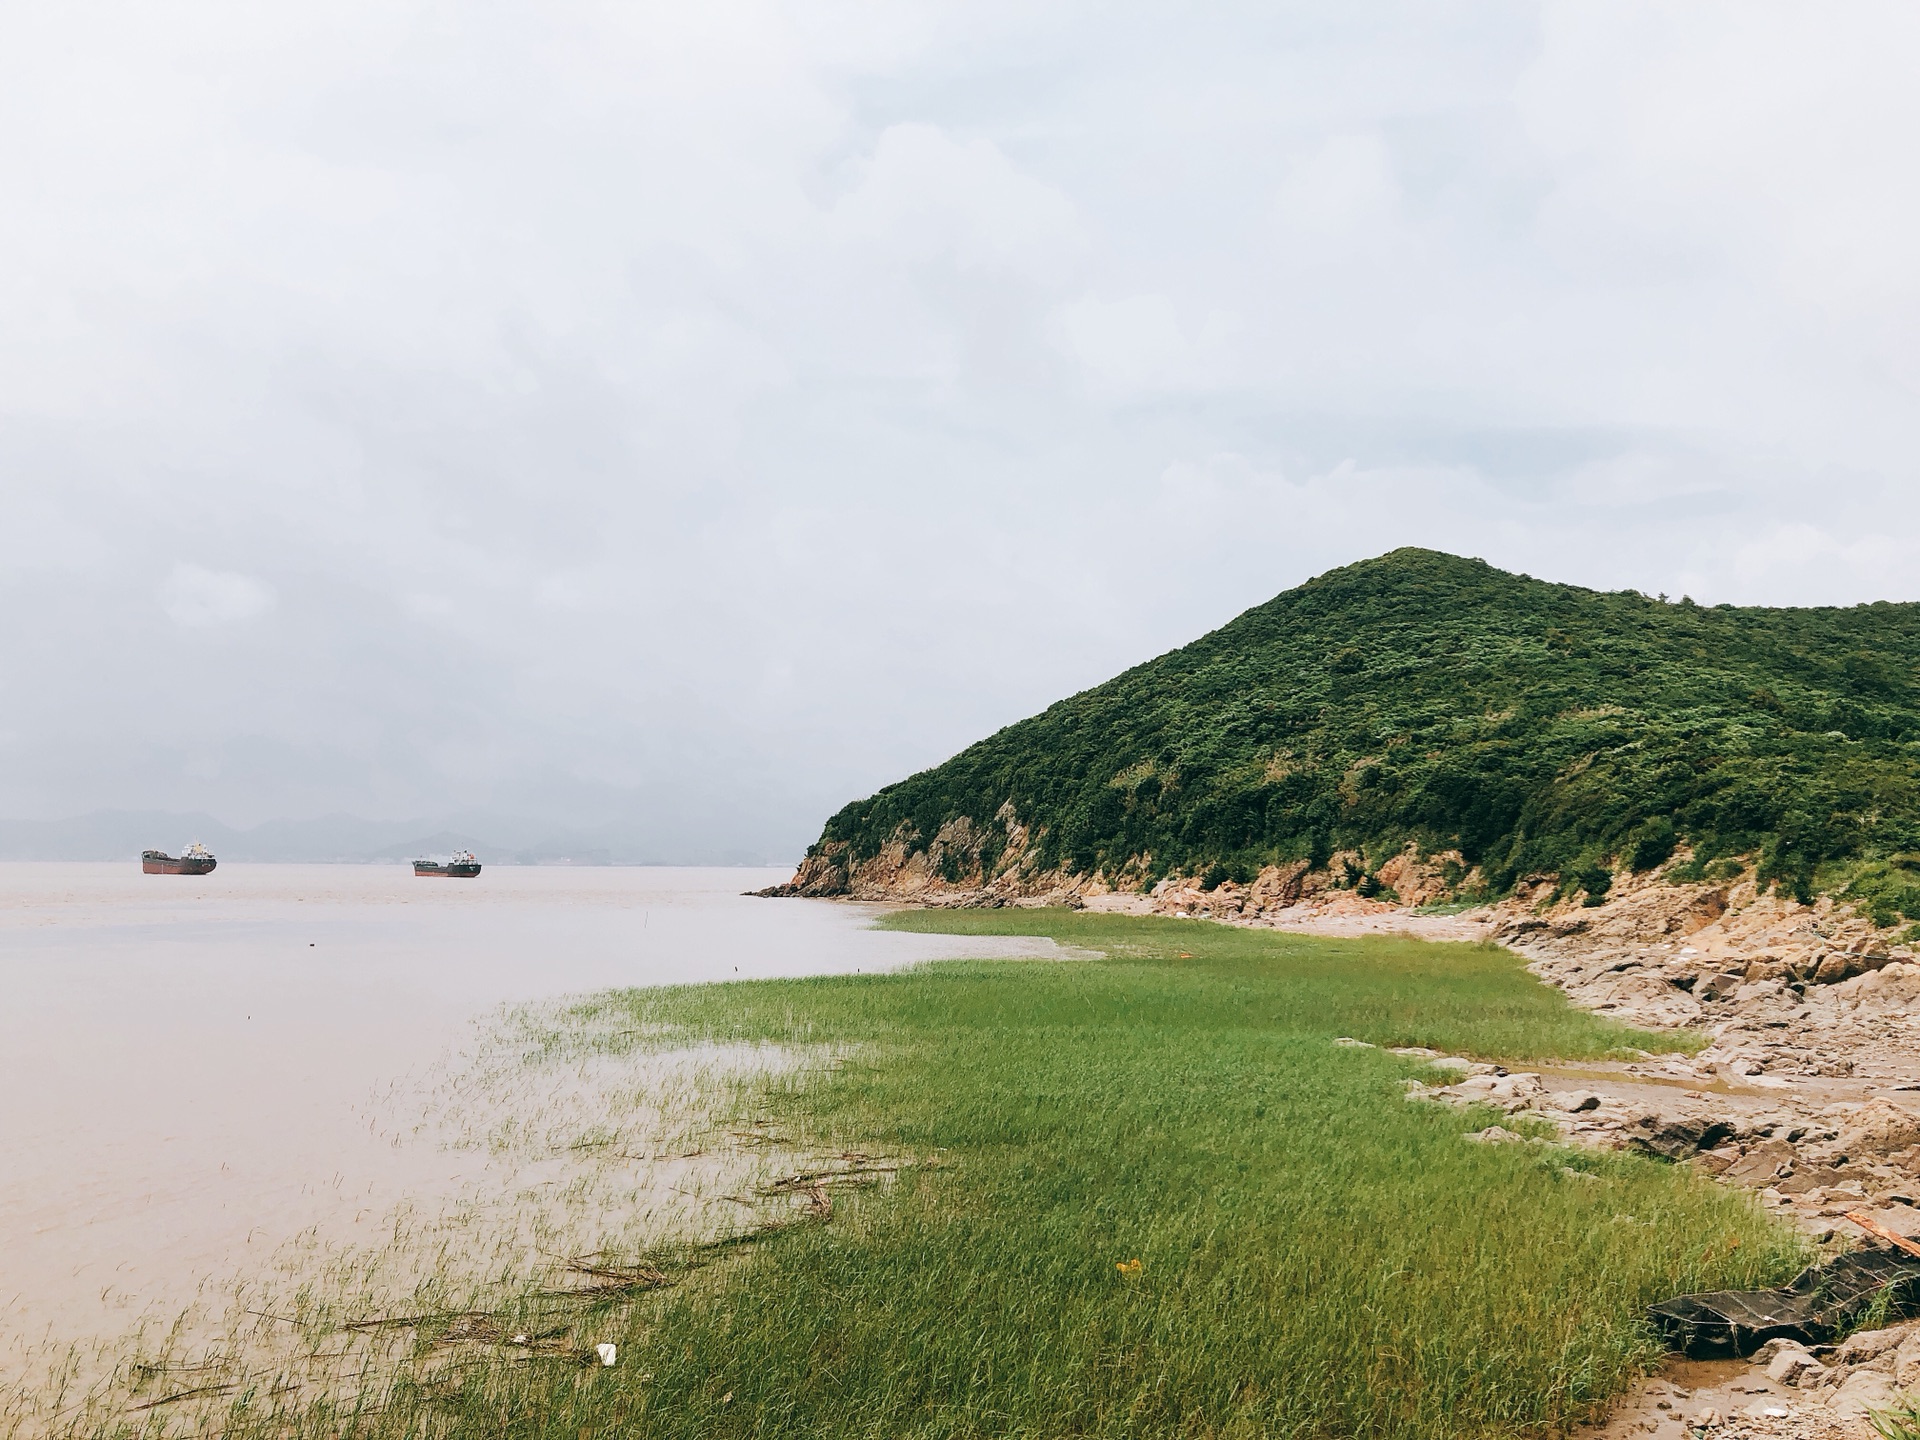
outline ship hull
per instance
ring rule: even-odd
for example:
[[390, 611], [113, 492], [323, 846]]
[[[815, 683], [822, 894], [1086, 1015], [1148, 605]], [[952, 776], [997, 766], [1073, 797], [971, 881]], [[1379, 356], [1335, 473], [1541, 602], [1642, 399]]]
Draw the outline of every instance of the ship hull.
[[202, 875], [212, 872], [218, 863], [214, 858], [198, 859], [185, 859], [161, 855], [157, 856], [143, 856], [142, 869], [145, 874]]
[[414, 861], [414, 873], [418, 877], [459, 878], [474, 878], [480, 874], [482, 867], [480, 863], [470, 863], [440, 864], [424, 861]]

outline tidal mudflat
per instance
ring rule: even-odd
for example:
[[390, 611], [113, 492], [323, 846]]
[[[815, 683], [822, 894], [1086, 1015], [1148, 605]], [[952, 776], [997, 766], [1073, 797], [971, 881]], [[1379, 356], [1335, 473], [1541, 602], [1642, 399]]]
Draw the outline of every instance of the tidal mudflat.
[[[523, 1071], [499, 1045], [514, 1010], [613, 987], [880, 970], [979, 949], [979, 941], [874, 932], [861, 908], [742, 898], [783, 873], [744, 870], [491, 868], [476, 882], [418, 880], [403, 867], [225, 865], [208, 877], [143, 877], [134, 865], [0, 864], [0, 1307], [0, 1382], [16, 1404], [64, 1364], [70, 1409], [133, 1333], [231, 1354], [236, 1295], [296, 1290], [322, 1273], [395, 1294], [456, 1257], [506, 1273], [536, 1246], [573, 1244], [572, 1223], [699, 1227], [753, 1160], [754, 1146], [737, 1146], [724, 1164], [663, 1154], [717, 1116], [739, 1082], [793, 1062], [771, 1046], [706, 1047], [630, 1065]], [[658, 1141], [639, 1205], [631, 1160], [575, 1146], [615, 1107], [630, 1142]], [[1048, 953], [1045, 942], [1009, 941], [1007, 954]], [[627, 1195], [617, 1210], [600, 1203], [603, 1185]]]

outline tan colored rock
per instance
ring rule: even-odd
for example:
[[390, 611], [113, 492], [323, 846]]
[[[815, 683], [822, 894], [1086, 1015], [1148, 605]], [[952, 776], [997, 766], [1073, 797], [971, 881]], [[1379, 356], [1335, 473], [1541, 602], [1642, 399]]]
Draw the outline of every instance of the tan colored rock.
[[1890, 1407], [1900, 1398], [1893, 1375], [1877, 1369], [1859, 1369], [1848, 1375], [1827, 1401], [1827, 1409], [1834, 1419], [1843, 1423], [1866, 1421], [1872, 1412]]
[[1496, 1078], [1490, 1088], [1489, 1096], [1497, 1102], [1528, 1101], [1545, 1094], [1545, 1086], [1540, 1076], [1532, 1073], [1515, 1073]]
[[1875, 1098], [1867, 1102], [1849, 1118], [1836, 1143], [1843, 1152], [1851, 1156], [1868, 1155], [1890, 1155], [1920, 1143], [1920, 1116], [1882, 1098]]
[[1747, 973], [1745, 966], [1701, 975], [1691, 992], [1696, 1000], [1705, 1003], [1730, 999], [1746, 981]]
[[1286, 907], [1294, 904], [1301, 898], [1304, 879], [1309, 868], [1304, 860], [1282, 866], [1276, 865], [1264, 867], [1249, 889], [1248, 904], [1255, 911]]
[[1851, 1007], [1866, 1005], [1906, 1011], [1920, 1005], [1920, 965], [1902, 961], [1893, 961], [1883, 967], [1846, 981], [1835, 987], [1834, 996]]
[[1809, 1352], [1800, 1347], [1784, 1346], [1776, 1353], [1766, 1367], [1767, 1376], [1778, 1383], [1794, 1386], [1810, 1383], [1826, 1372], [1826, 1367]]
[[1525, 1143], [1525, 1137], [1495, 1124], [1477, 1132], [1468, 1133], [1463, 1137], [1470, 1141], [1490, 1145], [1520, 1143]]
[[1714, 1149], [1699, 1152], [1691, 1158], [1690, 1162], [1710, 1175], [1718, 1176], [1723, 1175], [1741, 1157], [1738, 1149], [1732, 1146], [1724, 1146]]
[[1459, 851], [1448, 851], [1421, 858], [1416, 846], [1410, 843], [1407, 848], [1380, 865], [1376, 873], [1381, 882], [1395, 890], [1404, 905], [1417, 906], [1443, 899], [1450, 893], [1447, 873], [1464, 874], [1467, 868]]
[[1893, 1373], [1897, 1384], [1904, 1389], [1920, 1387], [1920, 1327], [1910, 1326], [1904, 1328], [1904, 1334], [1893, 1356]]
[[1751, 980], [1736, 991], [1732, 998], [1736, 1009], [1747, 1010], [1772, 1002], [1786, 999], [1788, 993], [1784, 984], [1778, 979]]
[[1584, 1090], [1559, 1092], [1551, 1096], [1550, 1103], [1553, 1108], [1569, 1114], [1579, 1114], [1599, 1109], [1603, 1099], [1597, 1092]]
[[1850, 957], [1843, 954], [1829, 953], [1819, 961], [1811, 977], [1818, 984], [1833, 984], [1845, 980], [1850, 974], [1854, 973], [1849, 964]]
[[1836, 1363], [1849, 1366], [1858, 1366], [1892, 1354], [1911, 1333], [1908, 1326], [1894, 1326], [1868, 1331], [1856, 1332], [1837, 1347], [1833, 1357]]
[[1767, 1185], [1788, 1173], [1796, 1158], [1796, 1151], [1792, 1145], [1783, 1140], [1770, 1140], [1753, 1148], [1725, 1171], [1726, 1177], [1732, 1181], [1757, 1188]]
[[1685, 990], [1674, 985], [1660, 975], [1641, 969], [1610, 972], [1572, 991], [1583, 1006], [1639, 1026], [1678, 1027], [1695, 1023], [1702, 1014], [1701, 1003]]

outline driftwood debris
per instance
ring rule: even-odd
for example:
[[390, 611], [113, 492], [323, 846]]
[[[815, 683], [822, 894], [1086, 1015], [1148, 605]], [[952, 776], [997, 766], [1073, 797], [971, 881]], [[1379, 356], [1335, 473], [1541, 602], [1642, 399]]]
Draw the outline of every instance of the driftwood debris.
[[136, 1404], [129, 1408], [133, 1411], [147, 1411], [163, 1406], [198, 1398], [209, 1398], [227, 1395], [237, 1388], [234, 1383], [218, 1383], [193, 1388], [173, 1394]]
[[1920, 1257], [1920, 1244], [1881, 1224], [1870, 1215], [1861, 1211], [1849, 1211], [1843, 1217], [1869, 1234], [1913, 1256]]
[[544, 1291], [549, 1296], [588, 1295], [598, 1297], [639, 1292], [667, 1287], [676, 1282], [676, 1277], [654, 1265], [645, 1263], [621, 1264], [610, 1261], [595, 1253], [570, 1258], [566, 1267], [568, 1273], [586, 1277], [586, 1283], [570, 1289]]

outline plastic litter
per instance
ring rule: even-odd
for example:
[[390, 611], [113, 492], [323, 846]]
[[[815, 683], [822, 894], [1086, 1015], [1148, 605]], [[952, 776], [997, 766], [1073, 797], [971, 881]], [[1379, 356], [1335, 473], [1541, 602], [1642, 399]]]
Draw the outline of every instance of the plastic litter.
[[594, 1348], [603, 1366], [610, 1367], [615, 1365], [617, 1356], [617, 1346], [611, 1343], [599, 1343]]
[[1649, 1307], [1648, 1316], [1673, 1349], [1693, 1358], [1743, 1356], [1775, 1337], [1811, 1345], [1823, 1344], [1861, 1318], [1885, 1294], [1888, 1320], [1920, 1314], [1920, 1257], [1895, 1248], [1866, 1248], [1804, 1270], [1784, 1287], [1750, 1292], [1706, 1292], [1681, 1296]]

